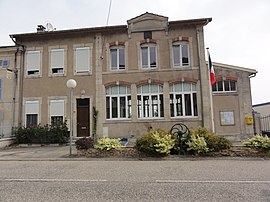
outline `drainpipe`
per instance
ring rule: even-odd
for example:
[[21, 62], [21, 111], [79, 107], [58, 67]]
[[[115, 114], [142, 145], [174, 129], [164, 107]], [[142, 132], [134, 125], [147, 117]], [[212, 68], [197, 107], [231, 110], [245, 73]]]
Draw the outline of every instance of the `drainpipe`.
[[199, 26], [196, 26], [196, 32], [197, 40], [197, 44], [198, 60], [199, 72], [200, 88], [201, 105], [201, 109], [202, 123], [202, 127], [204, 127], [204, 111], [203, 113], [204, 105], [203, 100], [202, 85], [201, 70], [202, 66], [201, 68], [201, 58], [200, 43], [199, 30]]
[[17, 50], [15, 53], [15, 60], [14, 58], [15, 66], [15, 71], [14, 69], [15, 77], [15, 82], [13, 92], [13, 104], [12, 127], [12, 133], [15, 124], [15, 120], [16, 94], [16, 88], [18, 83], [17, 79], [18, 79], [17, 58], [18, 53], [21, 52], [20, 63], [20, 70], [19, 89], [19, 96], [18, 100], [19, 104], [18, 113], [18, 126], [21, 126], [22, 124], [22, 114], [23, 88], [24, 69], [24, 59], [25, 55], [24, 54], [25, 50], [25, 46], [16, 42], [11, 34], [10, 37], [15, 44], [16, 44]]

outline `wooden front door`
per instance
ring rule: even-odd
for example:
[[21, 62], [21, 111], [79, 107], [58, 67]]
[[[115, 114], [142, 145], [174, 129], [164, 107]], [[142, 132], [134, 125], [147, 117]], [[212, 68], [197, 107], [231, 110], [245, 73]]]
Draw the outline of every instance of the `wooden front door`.
[[89, 98], [85, 98], [87, 99], [77, 99], [77, 137], [85, 137], [90, 136], [90, 117], [89, 102]]

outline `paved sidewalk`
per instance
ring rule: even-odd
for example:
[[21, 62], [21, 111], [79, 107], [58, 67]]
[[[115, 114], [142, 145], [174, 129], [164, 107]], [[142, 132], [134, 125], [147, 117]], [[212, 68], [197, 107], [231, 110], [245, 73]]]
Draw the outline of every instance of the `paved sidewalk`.
[[22, 146], [10, 147], [3, 149], [0, 150], [0, 161], [13, 160], [23, 160], [21, 161], [30, 160], [74, 160], [74, 157], [77, 153], [75, 146], [72, 146], [72, 156], [70, 156], [70, 147], [68, 146], [51, 145], [45, 146], [35, 145], [37, 146]]

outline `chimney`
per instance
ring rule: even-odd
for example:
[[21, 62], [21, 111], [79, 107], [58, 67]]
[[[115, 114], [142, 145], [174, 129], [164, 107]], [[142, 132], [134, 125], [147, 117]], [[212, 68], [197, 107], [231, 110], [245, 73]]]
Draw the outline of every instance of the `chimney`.
[[38, 25], [37, 28], [37, 32], [45, 32], [45, 28], [46, 29], [43, 25]]

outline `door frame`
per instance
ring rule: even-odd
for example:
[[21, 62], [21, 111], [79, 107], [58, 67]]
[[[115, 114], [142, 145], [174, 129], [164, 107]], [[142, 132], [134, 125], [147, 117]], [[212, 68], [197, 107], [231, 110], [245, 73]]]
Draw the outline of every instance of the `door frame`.
[[78, 96], [74, 96], [73, 101], [74, 106], [73, 110], [74, 109], [73, 117], [74, 123], [73, 121], [74, 135], [73, 133], [74, 137], [82, 138], [77, 136], [77, 113], [78, 115], [77, 110], [77, 99], [87, 99], [88, 97], [89, 101], [89, 131], [90, 129], [89, 133], [89, 137], [92, 137], [93, 136], [92, 131], [92, 105], [93, 107], [92, 102], [93, 99], [89, 96], [83, 96], [85, 97]]

